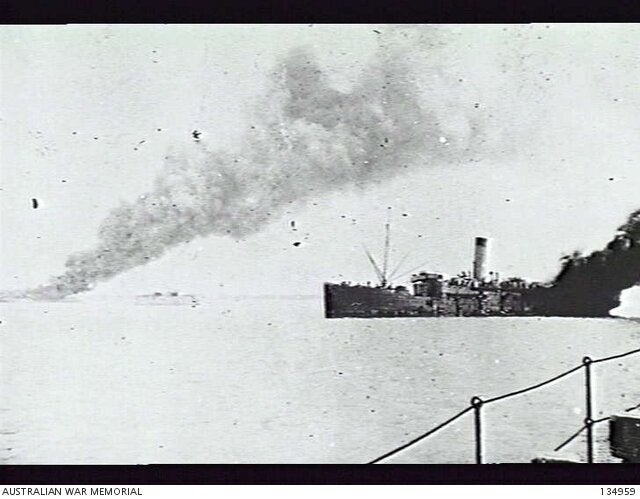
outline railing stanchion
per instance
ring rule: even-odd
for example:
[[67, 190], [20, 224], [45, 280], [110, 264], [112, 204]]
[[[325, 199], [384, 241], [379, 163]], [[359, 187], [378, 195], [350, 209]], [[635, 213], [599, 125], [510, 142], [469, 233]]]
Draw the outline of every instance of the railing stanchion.
[[483, 464], [482, 443], [482, 430], [481, 409], [483, 404], [483, 400], [479, 397], [475, 396], [471, 399], [471, 404], [474, 410], [474, 418], [475, 440], [475, 460], [476, 464]]
[[594, 462], [593, 429], [593, 418], [592, 395], [591, 370], [592, 359], [588, 356], [584, 356], [582, 363], [585, 368], [585, 401], [586, 415], [584, 421], [586, 427], [587, 443], [587, 462], [591, 464]]

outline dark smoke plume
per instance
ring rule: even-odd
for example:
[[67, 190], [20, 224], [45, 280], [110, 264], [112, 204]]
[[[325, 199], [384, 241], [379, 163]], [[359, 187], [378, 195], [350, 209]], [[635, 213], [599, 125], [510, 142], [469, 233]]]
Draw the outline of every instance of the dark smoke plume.
[[583, 256], [576, 252], [563, 258], [562, 269], [548, 288], [542, 288], [538, 291], [543, 308], [544, 315], [564, 316], [597, 317], [609, 316], [609, 311], [620, 305], [620, 296], [622, 291], [640, 283], [640, 209], [630, 215], [626, 223], [618, 229], [618, 233], [607, 245], [605, 249], [594, 252], [587, 256]]
[[310, 54], [303, 50], [293, 51], [277, 68], [269, 91], [256, 114], [250, 130], [237, 152], [199, 150], [199, 156], [177, 155], [169, 157], [152, 190], [135, 201], [115, 208], [100, 225], [98, 247], [71, 255], [66, 262], [66, 271], [48, 284], [22, 293], [24, 297], [35, 299], [58, 299], [89, 290], [97, 283], [158, 258], [169, 249], [199, 236], [217, 234], [241, 237], [255, 233], [280, 214], [287, 204], [354, 185], [360, 186], [389, 177], [405, 169], [409, 163], [426, 151], [429, 162], [456, 161], [469, 147], [474, 137], [441, 137], [436, 116], [424, 110], [421, 104], [422, 94], [401, 56], [384, 46], [349, 93], [336, 90]]

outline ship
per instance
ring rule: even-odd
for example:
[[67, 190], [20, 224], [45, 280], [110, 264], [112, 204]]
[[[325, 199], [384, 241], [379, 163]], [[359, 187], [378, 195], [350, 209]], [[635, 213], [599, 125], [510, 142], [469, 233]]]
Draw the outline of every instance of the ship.
[[379, 278], [379, 284], [355, 284], [344, 281], [340, 283], [324, 283], [324, 310], [326, 318], [422, 317], [481, 316], [516, 316], [561, 315], [553, 308], [555, 288], [552, 284], [532, 282], [516, 277], [501, 279], [499, 272], [487, 271], [487, 259], [490, 241], [485, 237], [475, 237], [472, 271], [465, 271], [447, 279], [442, 273], [422, 271], [412, 274], [410, 278], [410, 287], [402, 285], [393, 286], [388, 279], [389, 224], [386, 224], [384, 263], [381, 269], [367, 249], [365, 251]]
[[151, 294], [140, 295], [136, 296], [136, 304], [143, 305], [197, 305], [198, 303], [196, 296], [189, 294], [183, 294], [176, 291], [171, 291], [169, 292], [155, 292]]

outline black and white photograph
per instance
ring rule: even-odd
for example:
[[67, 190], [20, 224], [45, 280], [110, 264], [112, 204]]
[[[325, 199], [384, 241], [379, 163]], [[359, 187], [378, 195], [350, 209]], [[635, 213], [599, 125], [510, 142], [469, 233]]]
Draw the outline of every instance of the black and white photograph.
[[640, 24], [122, 24], [1, 26], [0, 185], [0, 465], [277, 464], [465, 464], [640, 463]]

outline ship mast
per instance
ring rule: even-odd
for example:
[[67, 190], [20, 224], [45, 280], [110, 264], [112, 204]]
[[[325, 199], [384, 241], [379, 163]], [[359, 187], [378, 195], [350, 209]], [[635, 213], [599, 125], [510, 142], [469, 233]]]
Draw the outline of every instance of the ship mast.
[[380, 287], [384, 288], [388, 286], [389, 280], [397, 270], [397, 268], [392, 271], [390, 277], [389, 272], [390, 237], [390, 223], [388, 217], [385, 226], [385, 242], [382, 269], [378, 264], [371, 253], [364, 244], [362, 245], [365, 252], [380, 282]]
[[384, 257], [382, 274], [381, 285], [382, 287], [386, 287], [388, 283], [387, 282], [388, 263], [390, 242], [390, 224], [387, 222], [385, 225], [385, 240]]

